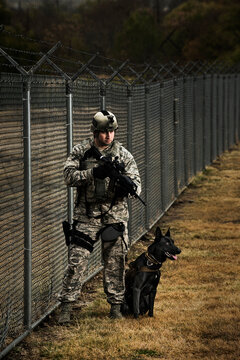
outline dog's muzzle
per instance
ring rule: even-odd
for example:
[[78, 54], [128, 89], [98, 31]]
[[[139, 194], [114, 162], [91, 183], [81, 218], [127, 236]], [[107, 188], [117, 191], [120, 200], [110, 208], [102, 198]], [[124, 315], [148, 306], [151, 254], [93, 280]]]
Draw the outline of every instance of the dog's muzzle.
[[[177, 258], [176, 254], [172, 254], [168, 252], [165, 252], [165, 255], [171, 260], [177, 260]], [[179, 250], [178, 248], [177, 254], [180, 254], [181, 252], [180, 248]]]

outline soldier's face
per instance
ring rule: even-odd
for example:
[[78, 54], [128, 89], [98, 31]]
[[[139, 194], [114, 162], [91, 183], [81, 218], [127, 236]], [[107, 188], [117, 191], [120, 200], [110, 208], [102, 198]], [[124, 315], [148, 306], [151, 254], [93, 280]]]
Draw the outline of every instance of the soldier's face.
[[115, 133], [113, 130], [111, 131], [100, 131], [96, 137], [95, 136], [96, 145], [100, 147], [106, 147], [111, 144], [114, 139]]

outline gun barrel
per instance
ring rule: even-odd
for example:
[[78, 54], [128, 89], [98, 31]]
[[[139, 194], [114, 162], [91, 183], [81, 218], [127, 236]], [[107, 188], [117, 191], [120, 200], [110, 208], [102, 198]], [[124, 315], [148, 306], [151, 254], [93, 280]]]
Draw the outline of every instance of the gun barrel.
[[144, 206], [147, 206], [147, 204], [142, 200], [140, 196], [136, 194], [135, 197], [141, 201]]

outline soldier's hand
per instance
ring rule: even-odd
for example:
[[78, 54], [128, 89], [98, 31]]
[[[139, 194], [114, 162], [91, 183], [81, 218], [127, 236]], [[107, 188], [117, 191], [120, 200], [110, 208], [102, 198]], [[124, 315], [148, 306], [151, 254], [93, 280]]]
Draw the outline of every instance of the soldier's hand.
[[103, 180], [104, 179], [109, 176], [109, 170], [107, 166], [105, 165], [101, 165], [97, 167], [94, 167], [93, 170], [93, 174], [94, 178], [98, 178]]

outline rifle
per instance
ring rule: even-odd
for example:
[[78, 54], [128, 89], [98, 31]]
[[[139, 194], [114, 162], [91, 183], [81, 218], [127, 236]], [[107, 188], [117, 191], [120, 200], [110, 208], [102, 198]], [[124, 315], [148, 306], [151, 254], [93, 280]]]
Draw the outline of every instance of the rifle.
[[92, 146], [84, 155], [83, 160], [85, 160], [89, 157], [93, 157], [97, 160], [101, 160], [107, 167], [109, 170], [109, 177], [114, 180], [114, 182], [118, 184], [121, 188], [125, 190], [125, 195], [129, 194], [134, 197], [141, 201], [144, 206], [146, 206], [146, 204], [136, 192], [137, 188], [136, 184], [127, 176], [122, 174], [124, 170], [124, 165], [120, 163], [119, 164], [118, 157], [117, 157], [113, 160], [109, 157], [104, 157], [100, 152], [95, 146]]

